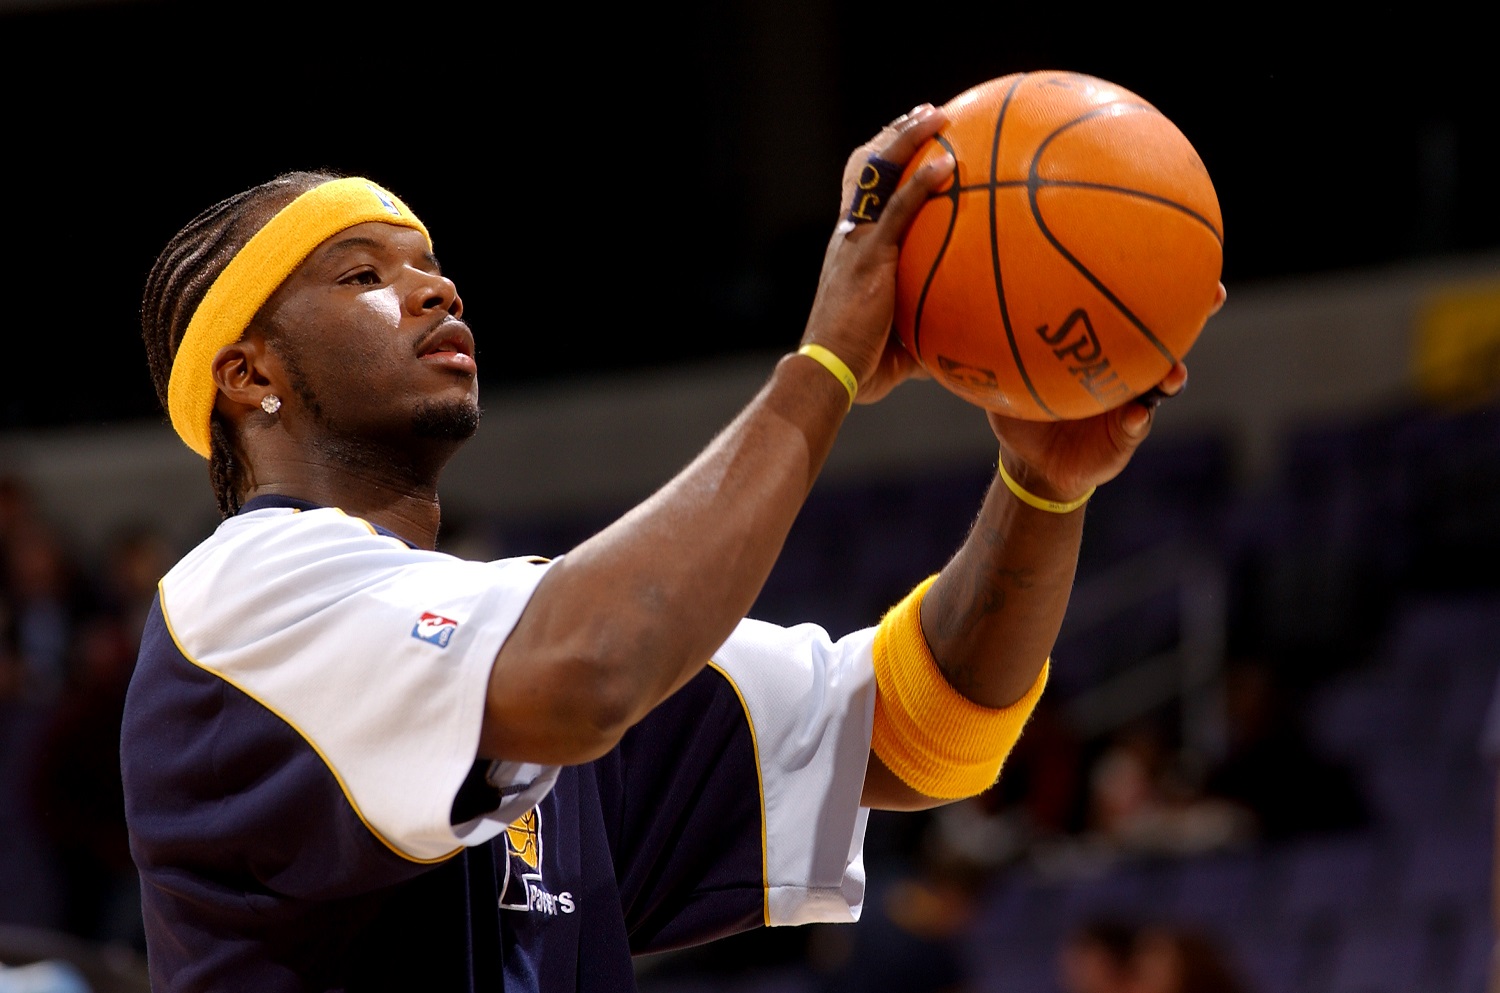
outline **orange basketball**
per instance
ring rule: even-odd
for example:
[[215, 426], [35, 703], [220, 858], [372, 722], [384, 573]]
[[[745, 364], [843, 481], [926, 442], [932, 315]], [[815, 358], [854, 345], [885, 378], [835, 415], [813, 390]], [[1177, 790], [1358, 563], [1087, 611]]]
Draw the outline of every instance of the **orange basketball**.
[[1203, 162], [1182, 132], [1155, 107], [1123, 87], [1085, 74], [1045, 71], [1007, 75], [973, 87], [944, 106], [950, 120], [908, 166], [908, 173], [946, 147], [958, 164], [952, 181], [924, 205], [903, 243], [898, 270], [895, 327], [904, 346], [938, 382], [959, 396], [986, 409], [1029, 420], [1081, 419], [1113, 408], [1151, 389], [1192, 347], [1213, 306], [1222, 269], [1222, 222], [1217, 195]]

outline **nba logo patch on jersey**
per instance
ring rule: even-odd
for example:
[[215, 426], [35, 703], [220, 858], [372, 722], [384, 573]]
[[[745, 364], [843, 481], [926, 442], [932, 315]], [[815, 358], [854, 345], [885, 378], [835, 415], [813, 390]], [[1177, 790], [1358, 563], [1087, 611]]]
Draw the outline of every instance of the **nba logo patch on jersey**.
[[411, 633], [412, 637], [446, 648], [458, 625], [458, 621], [429, 612], [424, 612], [418, 620]]

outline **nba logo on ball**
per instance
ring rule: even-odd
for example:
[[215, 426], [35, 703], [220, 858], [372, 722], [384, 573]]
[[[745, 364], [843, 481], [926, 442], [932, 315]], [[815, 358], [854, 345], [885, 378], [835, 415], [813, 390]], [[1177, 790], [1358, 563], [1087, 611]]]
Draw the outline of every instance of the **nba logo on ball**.
[[418, 620], [411, 633], [414, 638], [434, 644], [442, 648], [446, 648], [458, 625], [458, 621], [429, 612], [424, 612]]

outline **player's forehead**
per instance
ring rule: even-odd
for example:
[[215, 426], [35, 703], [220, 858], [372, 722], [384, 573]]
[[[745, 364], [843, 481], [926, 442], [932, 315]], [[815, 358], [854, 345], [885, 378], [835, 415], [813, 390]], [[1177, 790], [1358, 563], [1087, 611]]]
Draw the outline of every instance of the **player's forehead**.
[[440, 270], [438, 259], [431, 250], [423, 233], [410, 227], [376, 221], [370, 221], [354, 225], [331, 236], [316, 246], [300, 266], [299, 270], [337, 264], [363, 258], [398, 261], [434, 271]]

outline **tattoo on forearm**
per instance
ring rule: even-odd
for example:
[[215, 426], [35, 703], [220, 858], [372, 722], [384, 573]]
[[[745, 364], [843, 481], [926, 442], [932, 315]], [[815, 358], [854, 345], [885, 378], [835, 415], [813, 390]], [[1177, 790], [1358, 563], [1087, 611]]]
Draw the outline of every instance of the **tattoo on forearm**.
[[[1010, 592], [1028, 589], [1034, 585], [1034, 570], [1029, 568], [1003, 567], [998, 564], [1006, 539], [997, 529], [977, 527], [972, 537], [983, 546], [984, 552], [970, 557], [969, 566], [957, 576], [963, 585], [957, 596], [949, 599], [942, 610], [933, 612], [931, 637], [942, 643], [963, 642], [971, 636], [975, 628], [989, 616], [1000, 612], [1005, 608]], [[972, 684], [974, 674], [965, 665], [945, 671], [956, 688], [963, 690], [965, 682]], [[967, 653], [955, 653], [961, 658]]]

